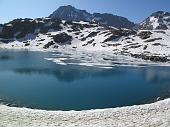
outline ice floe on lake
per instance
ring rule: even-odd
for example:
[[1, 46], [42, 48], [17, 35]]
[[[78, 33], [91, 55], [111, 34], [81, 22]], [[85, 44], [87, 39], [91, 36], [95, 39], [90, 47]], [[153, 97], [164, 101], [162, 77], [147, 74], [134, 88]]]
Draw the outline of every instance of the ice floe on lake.
[[168, 64], [167, 63], [163, 63], [157, 62], [157, 63], [140, 59], [129, 57], [131, 56], [117, 55], [116, 55], [111, 52], [96, 52], [90, 52], [74, 50], [69, 50], [65, 51], [63, 50], [60, 52], [53, 52], [51, 56], [51, 57], [44, 59], [57, 63], [55, 64], [66, 65], [73, 65], [90, 66], [102, 68], [112, 68], [116, 66], [132, 66], [136, 67], [153, 66], [168, 66]]

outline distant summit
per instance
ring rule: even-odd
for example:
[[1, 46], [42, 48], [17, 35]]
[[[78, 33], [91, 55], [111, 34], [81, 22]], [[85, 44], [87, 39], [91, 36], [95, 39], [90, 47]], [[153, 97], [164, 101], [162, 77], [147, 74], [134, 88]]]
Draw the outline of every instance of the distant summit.
[[49, 16], [49, 17], [54, 19], [55, 18], [59, 18], [64, 20], [79, 21], [90, 21], [91, 19], [91, 14], [85, 11], [86, 10], [81, 10], [77, 9], [70, 5], [66, 6], [62, 6], [60, 7]]
[[153, 13], [145, 20], [139, 25], [139, 29], [154, 30], [158, 29], [162, 29], [167, 30], [165, 29], [170, 29], [170, 13], [168, 12], [160, 11], [156, 11], [158, 12]]
[[90, 21], [97, 22], [101, 24], [112, 26], [118, 28], [132, 28], [136, 25], [134, 23], [130, 21], [126, 18], [119, 16], [114, 15], [105, 13], [103, 14], [97, 13], [91, 14], [89, 13], [85, 10], [81, 10], [77, 9], [74, 7], [70, 5], [66, 6], [62, 6], [60, 7], [49, 16], [49, 17], [54, 19], [58, 18], [63, 20], [78, 21]]

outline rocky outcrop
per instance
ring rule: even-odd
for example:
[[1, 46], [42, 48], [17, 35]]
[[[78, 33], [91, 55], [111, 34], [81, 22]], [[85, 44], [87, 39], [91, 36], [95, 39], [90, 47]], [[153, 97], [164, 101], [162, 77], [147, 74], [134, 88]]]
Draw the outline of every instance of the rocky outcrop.
[[54, 42], [55, 42], [62, 45], [63, 44], [70, 44], [72, 40], [72, 36], [69, 36], [69, 35], [65, 33], [61, 33], [61, 34], [54, 35], [53, 38]]
[[142, 31], [138, 33], [137, 36], [138, 36], [142, 39], [146, 39], [150, 38], [150, 35], [153, 34], [149, 31]]
[[139, 58], [145, 60], [149, 60], [155, 62], [166, 62], [170, 61], [166, 56], [158, 56], [154, 55], [156, 56], [152, 55], [140, 54], [131, 54], [131, 56], [135, 58]]

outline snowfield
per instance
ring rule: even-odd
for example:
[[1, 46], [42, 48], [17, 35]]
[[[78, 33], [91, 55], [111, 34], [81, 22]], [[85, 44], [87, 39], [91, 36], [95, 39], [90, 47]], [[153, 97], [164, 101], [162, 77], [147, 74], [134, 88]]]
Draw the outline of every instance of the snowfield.
[[170, 125], [170, 99], [167, 99], [162, 101], [151, 104], [142, 105], [136, 106], [125, 107], [109, 109], [101, 109], [85, 111], [53, 111], [35, 110], [24, 108], [17, 108], [0, 105], [0, 127], [39, 127], [37, 126], [44, 127], [76, 127], [74, 126], [83, 127], [137, 127], [169, 127]]

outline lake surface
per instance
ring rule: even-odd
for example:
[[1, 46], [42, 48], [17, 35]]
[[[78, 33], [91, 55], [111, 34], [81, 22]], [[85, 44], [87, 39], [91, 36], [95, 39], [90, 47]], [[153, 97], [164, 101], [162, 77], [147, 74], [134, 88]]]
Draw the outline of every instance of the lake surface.
[[111, 108], [123, 106], [135, 105], [149, 103], [154, 101], [159, 97], [165, 98], [166, 97], [170, 97], [170, 67], [118, 67], [118, 66], [111, 69], [105, 69], [94, 67], [90, 67], [75, 65], [57, 65], [56, 63], [43, 59], [46, 58], [51, 57], [52, 53], [42, 52], [16, 51], [10, 51], [0, 50], [0, 102], [12, 106], [26, 107], [38, 109], [55, 110], [83, 110], [94, 109]]

